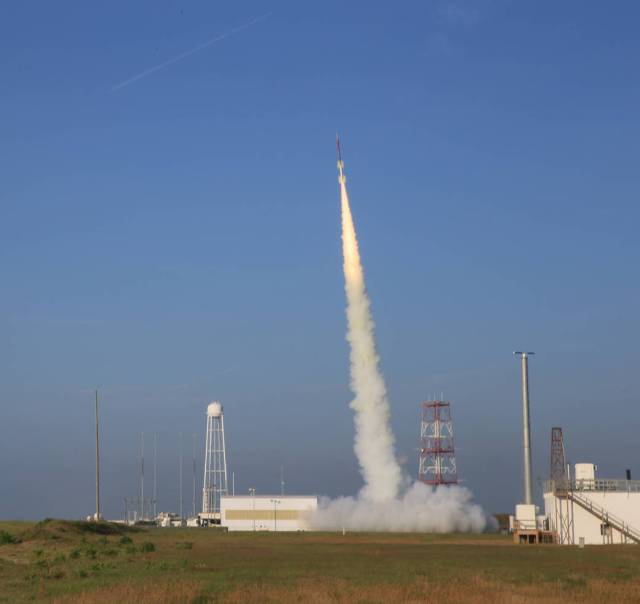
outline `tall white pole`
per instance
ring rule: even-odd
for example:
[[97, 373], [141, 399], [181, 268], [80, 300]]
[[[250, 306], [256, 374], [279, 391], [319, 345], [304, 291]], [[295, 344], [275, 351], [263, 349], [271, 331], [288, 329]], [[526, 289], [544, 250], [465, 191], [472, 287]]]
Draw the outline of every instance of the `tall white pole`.
[[154, 433], [153, 451], [154, 455], [153, 480], [153, 508], [154, 520], [157, 516], [157, 433]]
[[281, 481], [280, 479], [281, 485], [281, 496], [285, 495], [284, 494], [284, 484], [285, 486], [284, 477], [284, 469], [282, 464], [281, 466], [280, 471], [281, 477]]
[[179, 493], [179, 515], [182, 522], [183, 516], [183, 494], [182, 490], [183, 486], [182, 473], [183, 460], [182, 443], [182, 432], [179, 432], [179, 466], [178, 471]]
[[144, 521], [144, 432], [141, 432], [141, 437], [140, 460], [140, 472], [141, 486], [140, 509], [140, 519]]
[[530, 411], [529, 398], [528, 375], [528, 356], [535, 354], [532, 352], [515, 352], [514, 354], [521, 357], [522, 383], [523, 426], [523, 469], [524, 491], [524, 502], [527, 504], [533, 504], [532, 487], [531, 454], [530, 433]]
[[95, 392], [95, 442], [96, 484], [96, 514], [95, 519], [96, 521], [100, 520], [100, 473], [99, 450], [99, 427], [98, 404], [98, 389]]
[[192, 484], [193, 482], [192, 491], [192, 517], [196, 517], [196, 435], [194, 432], [192, 435], [193, 444], [192, 465]]

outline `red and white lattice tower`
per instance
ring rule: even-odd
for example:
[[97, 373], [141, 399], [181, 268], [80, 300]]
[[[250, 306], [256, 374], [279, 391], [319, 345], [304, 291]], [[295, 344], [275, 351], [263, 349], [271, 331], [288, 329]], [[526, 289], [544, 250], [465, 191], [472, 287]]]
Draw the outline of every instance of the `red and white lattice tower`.
[[454, 446], [453, 429], [449, 402], [435, 401], [426, 401], [421, 404], [421, 416], [420, 449], [418, 479], [423, 482], [430, 485], [443, 485], [458, 484], [457, 471]]

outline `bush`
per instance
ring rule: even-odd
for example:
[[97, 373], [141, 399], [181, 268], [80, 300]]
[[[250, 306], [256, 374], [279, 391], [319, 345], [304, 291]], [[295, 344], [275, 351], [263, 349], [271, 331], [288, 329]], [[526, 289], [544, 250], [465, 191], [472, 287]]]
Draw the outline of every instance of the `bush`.
[[153, 552], [155, 551], [155, 547], [154, 543], [150, 542], [144, 542], [141, 546], [140, 550], [143, 552]]
[[85, 555], [86, 557], [91, 559], [95, 559], [97, 555], [97, 550], [94, 546], [89, 546], [85, 551]]
[[20, 540], [15, 537], [8, 532], [1, 529], [0, 534], [0, 545], [5, 544], [15, 544], [20, 542]]
[[78, 559], [80, 556], [81, 555], [79, 550], [77, 549], [75, 549], [71, 551], [70, 556], [71, 559]]
[[120, 538], [119, 542], [121, 545], [130, 544], [132, 543], [132, 539], [128, 536], [125, 535]]

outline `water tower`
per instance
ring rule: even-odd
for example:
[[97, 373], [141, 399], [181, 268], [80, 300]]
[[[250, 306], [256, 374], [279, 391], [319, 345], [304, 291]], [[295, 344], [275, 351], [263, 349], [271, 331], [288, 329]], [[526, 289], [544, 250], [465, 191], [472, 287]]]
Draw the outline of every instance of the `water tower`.
[[204, 525], [220, 523], [220, 495], [227, 495], [227, 473], [223, 408], [219, 402], [211, 402], [207, 408], [207, 421], [203, 489], [202, 513], [200, 515], [201, 520]]

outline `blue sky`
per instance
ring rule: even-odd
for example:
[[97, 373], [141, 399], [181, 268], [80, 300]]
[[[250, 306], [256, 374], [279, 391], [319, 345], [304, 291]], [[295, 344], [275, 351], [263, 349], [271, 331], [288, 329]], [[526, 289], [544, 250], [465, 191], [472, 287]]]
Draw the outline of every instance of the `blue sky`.
[[[638, 17], [637, 3], [469, 1], [435, 1], [402, 3], [194, 2], [16, 3], [4, 8], [0, 28], [0, 154], [2, 161], [0, 184], [0, 460], [2, 517], [82, 516], [93, 510], [92, 388], [99, 387], [103, 400], [104, 505], [108, 516], [120, 514], [122, 497], [136, 495], [139, 432], [159, 433], [159, 507], [176, 509], [178, 432], [183, 432], [187, 457], [196, 432], [201, 457], [205, 405], [214, 398], [224, 403], [230, 464], [238, 492], [278, 490], [281, 463], [289, 491], [352, 495], [362, 486], [352, 448], [334, 137], [339, 130], [392, 409], [398, 452], [415, 475], [420, 400], [441, 391], [452, 401], [460, 475], [490, 511], [507, 511], [521, 496], [519, 373], [513, 349], [535, 350], [531, 376], [534, 477], [547, 475], [550, 427], [563, 425], [570, 460], [596, 462], [602, 476], [621, 477], [628, 466], [639, 476], [638, 309], [640, 107]], [[117, 84], [267, 13], [268, 18], [116, 91]], [[190, 474], [185, 466], [185, 496], [190, 506]]]

